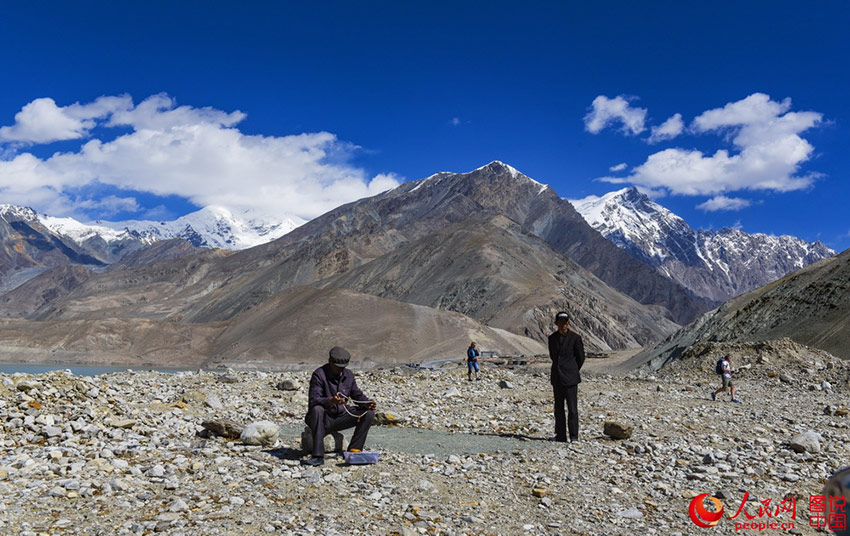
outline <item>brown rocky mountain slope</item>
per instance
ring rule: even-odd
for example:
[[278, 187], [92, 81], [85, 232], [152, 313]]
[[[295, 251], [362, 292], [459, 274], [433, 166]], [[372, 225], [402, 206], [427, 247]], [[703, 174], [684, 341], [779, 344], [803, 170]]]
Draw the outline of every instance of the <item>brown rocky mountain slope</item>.
[[259, 365], [271, 367], [316, 359], [334, 345], [343, 344], [363, 363], [399, 363], [463, 355], [470, 340], [475, 340], [481, 348], [511, 355], [544, 353], [546, 348], [537, 341], [483, 325], [460, 314], [384, 299], [347, 290], [293, 287], [275, 295], [259, 306], [246, 311], [226, 323], [188, 323], [138, 318], [111, 318], [109, 314], [96, 318], [38, 321], [15, 319], [0, 321], [0, 349], [5, 359], [37, 363], [68, 362], [186, 367], [209, 366], [222, 362], [234, 365]]
[[612, 288], [535, 236], [522, 233], [519, 225], [502, 216], [471, 218], [403, 246], [371, 262], [319, 283], [323, 287], [347, 288], [386, 298], [460, 312], [486, 324], [544, 341], [552, 328], [552, 318], [559, 309], [572, 313], [574, 328], [584, 335], [586, 345], [595, 350], [637, 347], [656, 341], [674, 331], [677, 325], [666, 319], [661, 309], [644, 306]]
[[659, 344], [636, 355], [625, 364], [624, 368], [646, 367], [655, 370], [680, 357], [685, 350], [698, 343], [715, 342], [750, 342], [789, 338], [797, 343], [823, 350], [841, 358], [850, 359], [850, 249], [838, 255], [819, 262], [765, 286], [733, 299], [667, 338]]

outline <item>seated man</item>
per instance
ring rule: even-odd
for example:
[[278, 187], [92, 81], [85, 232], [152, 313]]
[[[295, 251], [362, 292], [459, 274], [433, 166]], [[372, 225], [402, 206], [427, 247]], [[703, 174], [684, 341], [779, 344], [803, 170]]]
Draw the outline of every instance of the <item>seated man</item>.
[[362, 451], [370, 427], [374, 419], [376, 403], [367, 399], [357, 385], [353, 373], [346, 369], [351, 356], [344, 348], [336, 346], [330, 350], [328, 363], [314, 371], [310, 380], [308, 410], [305, 420], [312, 432], [313, 438], [312, 458], [301, 463], [312, 466], [319, 466], [324, 464], [324, 438], [326, 434], [354, 427], [355, 429], [349, 445], [349, 451], [356, 452]]

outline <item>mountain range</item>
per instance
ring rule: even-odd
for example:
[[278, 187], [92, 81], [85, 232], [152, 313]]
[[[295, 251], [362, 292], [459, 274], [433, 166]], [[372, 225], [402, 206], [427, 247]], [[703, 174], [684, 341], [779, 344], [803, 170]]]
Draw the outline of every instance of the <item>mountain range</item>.
[[259, 359], [294, 362], [309, 358], [297, 350], [344, 344], [376, 361], [434, 357], [462, 351], [474, 337], [483, 348], [510, 353], [542, 353], [554, 312], [563, 308], [573, 315], [575, 328], [583, 333], [591, 351], [637, 347], [662, 338], [706, 310], [705, 303], [601, 237], [559, 194], [499, 161], [465, 174], [442, 173], [345, 205], [300, 226], [275, 241], [236, 252], [205, 249], [166, 259], [153, 254], [146, 261], [86, 274], [49, 270], [30, 280], [24, 291], [38, 299], [18, 300], [8, 293], [0, 297], [0, 314], [8, 318], [0, 332], [0, 346], [8, 357], [30, 358], [38, 347], [50, 354], [80, 357], [88, 351], [99, 359], [135, 361], [167, 359], [242, 362]]
[[91, 224], [84, 224], [72, 218], [59, 218], [37, 213], [30, 208], [12, 205], [0, 205], [0, 289], [14, 288], [45, 269], [66, 265], [83, 265], [96, 270], [118, 262], [126, 256], [156, 242], [178, 238], [196, 247], [217, 248], [236, 250], [248, 248], [279, 238], [304, 222], [297, 218], [284, 218], [273, 223], [250, 212], [244, 212], [236, 215], [224, 208], [211, 206], [171, 221], [133, 221], [115, 222], [97, 221]]
[[[702, 315], [711, 303], [604, 237], [557, 192], [498, 160], [467, 173], [443, 172], [337, 208], [297, 227], [277, 238], [246, 249], [234, 248], [248, 238], [216, 210], [205, 210], [172, 226], [160, 222], [157, 235], [149, 225], [79, 225], [10, 206], [0, 212], [0, 236], [7, 258], [29, 259], [10, 271], [13, 277], [29, 279], [0, 295], [0, 349], [8, 359], [168, 364], [189, 366], [215, 364], [281, 364], [313, 361], [335, 343], [372, 362], [406, 362], [460, 354], [471, 339], [483, 348], [509, 354], [543, 354], [555, 311], [568, 310], [591, 352], [650, 346]], [[283, 231], [284, 227], [257, 224], [248, 227], [264, 240]], [[187, 228], [194, 230], [182, 239], [163, 240]], [[198, 247], [216, 242], [234, 249]]]
[[762, 286], [820, 260], [831, 256], [836, 253], [820, 242], [808, 242], [792, 236], [775, 236], [764, 234], [749, 234], [734, 228], [724, 228], [717, 231], [692, 229], [683, 219], [633, 187], [612, 192], [602, 196], [592, 196], [572, 203], [590, 225], [615, 244], [635, 257], [700, 296], [719, 304], [737, 295]]

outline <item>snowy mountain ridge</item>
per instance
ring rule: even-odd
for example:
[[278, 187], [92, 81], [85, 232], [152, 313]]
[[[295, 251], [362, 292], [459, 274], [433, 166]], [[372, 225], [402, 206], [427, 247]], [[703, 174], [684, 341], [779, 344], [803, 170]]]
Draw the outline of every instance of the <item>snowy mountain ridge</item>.
[[692, 229], [682, 218], [655, 202], [635, 188], [627, 188], [599, 196], [592, 196], [571, 202], [588, 223], [616, 245], [697, 294], [719, 302], [774, 281], [794, 271], [836, 254], [820, 242], [808, 242], [789, 235], [777, 236], [759, 233], [750, 234], [737, 229], [726, 228], [716, 231]]
[[[278, 222], [270, 222], [249, 211], [236, 215], [224, 207], [209, 206], [171, 221], [131, 221], [112, 222], [99, 220], [86, 225], [72, 218], [60, 218], [36, 214], [36, 219], [43, 225], [54, 232], [67, 237], [80, 244], [97, 237], [108, 243], [133, 237], [145, 245], [161, 240], [182, 238], [196, 246], [237, 250], [250, 248], [279, 238], [305, 222], [295, 217], [287, 217]], [[16, 207], [16, 214], [35, 214], [33, 210]], [[0, 211], [2, 215], [7, 206], [1, 206]]]

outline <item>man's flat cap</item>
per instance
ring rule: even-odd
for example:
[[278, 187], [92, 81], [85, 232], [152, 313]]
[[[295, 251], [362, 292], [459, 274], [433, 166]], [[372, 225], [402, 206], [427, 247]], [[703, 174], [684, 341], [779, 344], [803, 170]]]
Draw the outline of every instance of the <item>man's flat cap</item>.
[[342, 347], [336, 346], [329, 351], [329, 362], [339, 367], [346, 367], [350, 360], [350, 353]]

